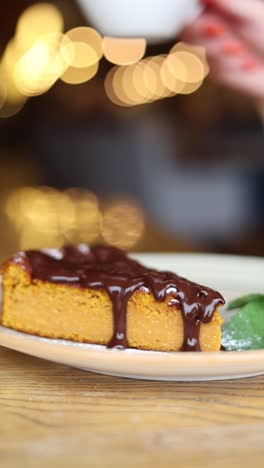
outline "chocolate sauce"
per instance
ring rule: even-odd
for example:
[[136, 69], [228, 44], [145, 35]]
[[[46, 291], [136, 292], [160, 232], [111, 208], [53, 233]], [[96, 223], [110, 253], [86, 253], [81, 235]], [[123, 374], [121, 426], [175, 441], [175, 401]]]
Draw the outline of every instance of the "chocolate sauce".
[[113, 247], [101, 246], [95, 246], [90, 248], [84, 244], [77, 247], [68, 246], [60, 250], [35, 251], [31, 250], [16, 255], [13, 260], [18, 263], [30, 274], [31, 278], [49, 282], [66, 284], [76, 287], [95, 289], [106, 291], [112, 303], [114, 333], [107, 347], [114, 348], [128, 348], [127, 331], [127, 303], [136, 290], [142, 290], [146, 293], [152, 293], [158, 302], [163, 302], [166, 298], [170, 307], [174, 307], [181, 310], [184, 326], [184, 340], [181, 351], [200, 351], [199, 335], [200, 324], [210, 322], [217, 307], [225, 302], [223, 297], [217, 292], [209, 288], [198, 285], [170, 272], [151, 269], [147, 268], [127, 256], [123, 251]]

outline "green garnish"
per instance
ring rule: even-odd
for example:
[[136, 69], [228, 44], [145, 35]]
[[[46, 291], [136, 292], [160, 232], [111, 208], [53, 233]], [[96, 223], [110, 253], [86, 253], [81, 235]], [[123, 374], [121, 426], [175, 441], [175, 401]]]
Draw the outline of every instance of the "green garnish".
[[252, 294], [232, 301], [228, 306], [226, 310], [231, 310], [236, 308], [240, 309], [238, 313], [231, 318], [223, 327], [223, 332], [222, 343], [227, 350], [236, 350], [240, 351], [243, 350], [264, 349], [264, 294]]
[[264, 294], [260, 294], [256, 293], [254, 294], [250, 294], [234, 300], [229, 303], [227, 307], [227, 310], [229, 310], [241, 308], [249, 303], [253, 302], [264, 301]]

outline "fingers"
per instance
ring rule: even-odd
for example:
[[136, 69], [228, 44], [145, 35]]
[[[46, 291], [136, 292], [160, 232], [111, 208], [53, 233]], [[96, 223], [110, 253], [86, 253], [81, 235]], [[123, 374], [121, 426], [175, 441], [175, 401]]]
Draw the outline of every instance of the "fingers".
[[251, 97], [257, 102], [264, 101], [264, 67], [256, 69], [253, 62], [253, 69], [251, 69], [251, 62], [248, 62], [248, 68], [243, 71], [229, 67], [224, 67], [217, 63], [212, 62], [211, 69], [211, 76], [215, 81], [232, 89], [245, 94]]
[[200, 0], [204, 5], [217, 11], [229, 18], [234, 20], [246, 22], [250, 22], [258, 20], [259, 14], [263, 14], [264, 8], [262, 0]]
[[[236, 33], [230, 24], [230, 22], [216, 12], [211, 11], [207, 11], [192, 25], [184, 32], [184, 40], [205, 47], [211, 71], [211, 76], [219, 82], [239, 91], [243, 91], [253, 97], [263, 99], [264, 97], [264, 61], [248, 46], [247, 42]], [[249, 0], [241, 0], [246, 2]]]
[[261, 0], [201, 0], [210, 10], [215, 12], [232, 26], [233, 30], [252, 46], [257, 51], [263, 54], [264, 52], [264, 2]]
[[241, 65], [243, 68], [243, 62], [247, 61], [251, 58], [255, 58], [255, 54], [250, 49], [245, 41], [233, 31], [233, 29], [227, 21], [216, 13], [212, 12], [206, 12], [199, 19], [185, 30], [183, 34], [184, 40], [205, 47], [208, 58], [217, 59], [219, 61], [236, 62], [237, 66]]

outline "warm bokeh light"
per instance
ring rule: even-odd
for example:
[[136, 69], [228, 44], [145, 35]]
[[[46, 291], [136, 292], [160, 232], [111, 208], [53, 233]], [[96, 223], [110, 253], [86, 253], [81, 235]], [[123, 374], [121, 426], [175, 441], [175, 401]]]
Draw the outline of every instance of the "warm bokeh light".
[[70, 50], [68, 46], [69, 40], [62, 35], [53, 34], [51, 35], [43, 36], [43, 38], [34, 43], [34, 44], [17, 62], [14, 69], [14, 77], [17, 88], [21, 93], [27, 96], [32, 96], [40, 94], [48, 90], [67, 69], [71, 61]]
[[155, 88], [155, 74], [152, 68], [148, 66], [148, 58], [136, 64], [133, 68], [131, 66], [131, 78], [128, 74], [126, 85], [128, 89], [129, 85], [134, 90], [135, 98], [135, 103], [138, 104], [150, 102], [153, 98], [153, 93], [152, 89]]
[[62, 245], [65, 243], [93, 242], [98, 238], [100, 231], [101, 214], [97, 197], [92, 193], [85, 190], [77, 189], [71, 189], [64, 192], [53, 189], [49, 187], [23, 187], [10, 194], [6, 202], [5, 211], [10, 220], [14, 225], [19, 235], [21, 248], [38, 248]]
[[134, 86], [140, 95], [144, 98], [145, 102], [150, 102], [167, 97], [172, 96], [172, 91], [166, 87], [162, 80], [161, 72], [164, 61], [167, 56], [160, 55], [158, 56], [152, 56], [145, 59], [136, 65], [133, 75], [133, 82]]
[[2, 86], [4, 86], [6, 91], [6, 104], [10, 107], [19, 109], [25, 102], [25, 97], [18, 89], [15, 83], [14, 76], [14, 69], [16, 64], [20, 57], [15, 40], [11, 39], [7, 45], [5, 50], [1, 61], [0, 70]]
[[141, 60], [146, 50], [146, 43], [145, 39], [102, 37], [94, 28], [84, 26], [73, 28], [64, 35], [62, 31], [63, 27], [63, 18], [59, 9], [48, 3], [39, 3], [26, 9], [18, 20], [15, 37], [9, 41], [3, 55], [0, 67], [2, 79], [2, 87], [0, 91], [0, 117], [7, 117], [13, 115], [23, 107], [27, 97], [39, 95], [49, 90], [59, 78], [67, 84], [79, 84], [87, 82], [95, 76], [99, 67], [99, 62], [104, 52], [108, 60], [119, 65], [110, 70], [105, 79], [105, 90], [107, 95], [112, 102], [120, 106], [127, 107], [149, 103], [160, 99], [178, 94], [188, 94], [198, 90], [209, 71], [204, 48], [180, 42], [171, 49], [168, 55], [159, 55]]
[[72, 67], [82, 68], [85, 67], [89, 67], [96, 64], [101, 58], [103, 54], [102, 38], [98, 32], [92, 28], [83, 26], [72, 29], [65, 34], [70, 40], [74, 49], [74, 58], [72, 64], [71, 62]]
[[135, 63], [142, 59], [145, 53], [146, 49], [146, 40], [142, 38], [136, 38], [138, 39], [130, 38], [124, 38], [104, 37], [103, 42], [103, 48], [104, 54], [108, 61], [118, 65], [127, 65]]
[[202, 64], [203, 68], [203, 77], [207, 76], [209, 72], [209, 65], [206, 56], [206, 51], [205, 47], [199, 46], [197, 46], [183, 42], [178, 42], [178, 43], [174, 45], [170, 51], [170, 55], [176, 52], [186, 52], [190, 53], [194, 56], [199, 59]]
[[67, 84], [78, 84], [85, 83], [96, 75], [99, 67], [98, 63], [103, 54], [102, 38], [98, 32], [92, 28], [83, 26], [72, 29], [63, 35], [63, 18], [59, 9], [54, 5], [47, 3], [39, 3], [24, 10], [18, 21], [15, 35], [6, 46], [0, 65], [2, 83], [0, 91], [0, 117], [7, 117], [15, 114], [22, 108], [28, 97], [40, 95], [49, 90], [60, 77]]
[[6, 203], [6, 212], [9, 217], [19, 229], [28, 226], [40, 232], [64, 232], [72, 229], [74, 224], [74, 209], [73, 204], [69, 198], [64, 194], [62, 193], [47, 187], [35, 188], [27, 187], [18, 190], [11, 194]]
[[178, 80], [189, 83], [195, 83], [204, 80], [204, 68], [202, 63], [196, 56], [189, 52], [181, 51], [177, 51], [169, 54], [166, 60], [168, 69], [173, 76]]
[[107, 204], [103, 212], [101, 227], [101, 233], [103, 238], [108, 244], [125, 249], [132, 249], [138, 242], [141, 238], [144, 232], [144, 216], [142, 211], [135, 202], [128, 200], [116, 200]]
[[171, 91], [174, 95], [177, 94], [181, 93], [184, 87], [185, 83], [185, 77], [187, 76], [187, 72], [184, 63], [179, 60], [174, 59], [174, 64], [175, 68], [177, 65], [177, 73], [180, 78], [176, 78], [175, 74], [172, 74], [170, 69], [168, 65], [167, 57], [162, 63], [160, 73], [162, 82], [167, 89]]
[[60, 191], [49, 187], [25, 187], [19, 188], [10, 193], [5, 204], [5, 212], [14, 226], [20, 241], [20, 248], [33, 248], [56, 247], [68, 243], [78, 244], [83, 242], [92, 243], [100, 238], [110, 244], [126, 249], [132, 249], [141, 238], [144, 232], [144, 213], [134, 200], [123, 198], [105, 202], [101, 210], [97, 196], [93, 193], [83, 189], [72, 188], [65, 191]]
[[107, 95], [112, 102], [120, 106], [133, 106], [147, 103], [167, 97], [173, 96], [177, 94], [189, 94], [194, 92], [202, 85], [207, 69], [203, 63], [197, 56], [186, 50], [177, 50], [167, 56], [161, 55], [150, 57], [140, 61], [135, 64], [126, 66], [117, 66], [112, 68], [105, 79], [105, 90]]
[[117, 69], [119, 68], [117, 67], [113, 67], [108, 73], [106, 76], [104, 83], [104, 86], [106, 94], [108, 97], [110, 101], [119, 106], [124, 107], [128, 106], [130, 104], [127, 104], [121, 100], [119, 98], [116, 94], [116, 93], [113, 87], [113, 79]]
[[36, 249], [49, 248], [61, 248], [64, 244], [64, 237], [58, 232], [43, 232], [36, 229], [32, 229], [32, 226], [30, 224], [24, 226], [21, 231], [19, 237], [19, 243], [18, 248], [21, 250]]
[[72, 231], [75, 229], [76, 223], [75, 207], [73, 202], [71, 198], [64, 192], [56, 191], [53, 190], [49, 196], [50, 203], [52, 203], [54, 211], [54, 206], [56, 211], [55, 211], [57, 218], [57, 231], [65, 237], [67, 236], [69, 237]]
[[112, 102], [120, 106], [129, 107], [148, 103], [178, 94], [189, 94], [197, 90], [202, 84], [209, 71], [204, 48], [180, 42], [171, 49], [168, 55], [160, 55], [143, 59], [146, 49], [146, 40], [142, 38], [123, 38], [103, 37], [94, 29], [86, 26], [76, 27], [63, 34], [63, 18], [59, 8], [49, 3], [39, 3], [24, 10], [18, 21], [15, 35], [6, 46], [0, 65], [0, 69], [2, 80], [0, 91], [0, 117], [7, 117], [15, 114], [22, 108], [28, 97], [39, 95], [49, 90], [59, 78], [66, 83], [76, 85], [87, 82], [95, 76], [98, 71], [100, 58], [104, 55], [108, 60], [119, 65], [110, 70], [105, 79], [105, 90], [108, 97]]
[[12, 71], [16, 63], [19, 59], [21, 56], [21, 52], [18, 45], [17, 41], [13, 37], [8, 43], [3, 54], [2, 59], [2, 65], [6, 70], [11, 71]]
[[99, 65], [98, 62], [97, 62], [92, 65], [88, 67], [84, 68], [79, 68], [70, 66], [61, 77], [61, 80], [68, 84], [75, 84], [75, 85], [87, 82], [95, 76], [98, 70]]
[[51, 33], [61, 33], [63, 30], [63, 18], [59, 9], [50, 3], [39, 3], [31, 6], [24, 10], [18, 21], [16, 31], [16, 40], [19, 44], [20, 49], [24, 52], [34, 44], [39, 39], [44, 35]]
[[203, 82], [203, 80], [193, 83], [185, 83], [181, 91], [181, 94], [185, 95], [194, 93], [195, 92], [202, 86]]
[[166, 56], [160, 55], [158, 56], [149, 57], [149, 58], [145, 60], [145, 66], [143, 72], [143, 78], [145, 85], [150, 93], [153, 100], [161, 99], [169, 96], [173, 93], [166, 87], [161, 78], [161, 69]]
[[91, 66], [97, 63], [98, 61], [98, 57], [93, 48], [88, 44], [84, 42], [72, 42], [71, 47], [72, 49], [73, 47], [73, 56], [74, 54], [73, 60], [71, 64], [74, 67], [79, 68], [83, 68]]
[[[114, 67], [108, 74], [105, 80], [105, 90], [107, 95], [112, 102], [120, 106], [132, 106], [149, 103], [154, 101], [179, 94], [190, 94], [198, 90], [209, 72], [209, 67], [206, 57], [206, 53], [204, 48], [199, 46], [193, 46], [183, 42], [178, 42], [171, 50], [168, 55], [159, 55], [145, 58], [131, 65]], [[109, 39], [109, 51], [112, 38], [105, 38], [105, 41]]]
[[165, 67], [167, 73], [171, 74], [175, 79], [185, 83], [187, 81], [188, 75], [188, 70], [187, 65], [178, 54], [176, 51], [175, 53], [171, 54], [168, 55], [164, 62], [163, 67]]
[[150, 101], [151, 97], [150, 93], [146, 87], [143, 77], [144, 66], [141, 61], [137, 64], [125, 67], [123, 73], [121, 85], [124, 93], [127, 97], [131, 105], [137, 105], [146, 103]]
[[72, 201], [74, 206], [74, 213], [75, 219], [74, 224], [74, 228], [67, 236], [71, 242], [76, 244], [82, 242], [86, 242], [90, 243], [94, 241], [98, 238], [99, 234], [101, 217], [101, 213], [99, 207], [99, 203], [96, 195], [90, 192], [84, 190], [78, 189], [71, 189], [66, 192], [69, 197]]
[[7, 95], [7, 90], [4, 82], [0, 82], [0, 111], [3, 108], [6, 101]]
[[7, 200], [5, 210], [6, 208], [6, 213], [18, 229], [22, 228], [26, 222], [28, 213], [28, 210], [31, 210], [31, 202], [35, 203], [34, 202], [35, 198], [37, 201], [40, 193], [37, 188], [28, 187], [24, 187], [16, 190], [10, 194]]
[[[114, 93], [118, 100], [122, 102], [123, 104], [128, 106], [133, 105], [135, 104], [135, 100], [129, 96], [129, 92], [132, 88], [132, 94], [133, 92], [133, 85], [132, 81], [128, 77], [129, 69], [125, 67], [116, 67], [112, 79], [112, 88]], [[127, 78], [126, 82], [128, 86], [126, 90], [124, 84], [125, 83], [124, 79], [125, 73]]]
[[108, 74], [105, 81], [105, 90], [110, 100], [116, 104], [122, 106], [133, 106], [146, 103], [151, 100], [152, 96], [146, 85], [144, 78], [144, 66], [143, 62], [138, 62], [140, 63], [124, 67], [114, 67]]

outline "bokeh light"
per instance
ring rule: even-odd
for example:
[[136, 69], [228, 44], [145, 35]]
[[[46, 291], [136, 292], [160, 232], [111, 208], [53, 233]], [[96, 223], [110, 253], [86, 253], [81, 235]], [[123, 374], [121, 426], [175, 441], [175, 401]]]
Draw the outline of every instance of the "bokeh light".
[[165, 87], [175, 94], [180, 94], [183, 89], [186, 82], [187, 72], [185, 64], [181, 60], [175, 56], [173, 62], [173, 67], [174, 73], [172, 73], [172, 67], [169, 67], [168, 56], [163, 62], [161, 68], [161, 78], [163, 83]]
[[98, 199], [95, 194], [84, 190], [78, 189], [70, 189], [65, 192], [72, 201], [74, 208], [74, 228], [67, 236], [70, 241], [76, 244], [82, 242], [86, 242], [90, 243], [96, 240], [99, 235], [101, 216]]
[[74, 67], [81, 68], [88, 67], [94, 64], [98, 61], [97, 58], [98, 58], [93, 48], [88, 44], [84, 42], [72, 42], [70, 47], [73, 49], [73, 59], [71, 65]]
[[97, 62], [92, 65], [88, 67], [84, 68], [80, 68], [69, 66], [65, 72], [61, 77], [62, 81], [68, 84], [76, 85], [87, 82], [95, 76], [97, 72], [99, 67], [98, 62]]
[[104, 202], [100, 202], [95, 194], [87, 190], [74, 188], [63, 191], [57, 190], [50, 187], [42, 186], [40, 187], [22, 187], [14, 190], [8, 197], [5, 204], [5, 212], [17, 233], [19, 241], [19, 247], [23, 249], [53, 247], [59, 247], [66, 243], [93, 243], [99, 239], [103, 239], [106, 243], [126, 249], [132, 249], [141, 238], [144, 232], [144, 215], [142, 209], [132, 199], [120, 198]]
[[27, 225], [35, 228], [40, 232], [68, 232], [74, 227], [74, 206], [70, 199], [63, 193], [47, 187], [35, 188], [27, 187], [25, 188], [19, 189], [12, 193], [8, 199], [6, 205], [6, 212], [9, 217], [17, 227], [19, 229]]
[[19, 59], [21, 56], [21, 51], [15, 38], [12, 38], [8, 43], [3, 54], [1, 62], [3, 67], [7, 70], [11, 72], [13, 69], [16, 63]]
[[[6, 97], [5, 102], [5, 110], [9, 109], [17, 109], [21, 108], [24, 104], [25, 100], [25, 96], [19, 91], [16, 85], [14, 77], [14, 68], [16, 64], [20, 57], [15, 40], [13, 39], [8, 43], [3, 55], [0, 67], [1, 81], [2, 86], [5, 88]], [[9, 112], [5, 112], [4, 116], [8, 116]], [[13, 115], [12, 111], [10, 115]]]
[[[121, 105], [130, 106], [135, 104], [135, 100], [130, 98], [127, 92], [128, 91], [129, 93], [129, 89], [127, 90], [124, 89], [124, 82], [123, 80], [125, 72], [127, 72], [127, 68], [125, 67], [115, 67], [112, 76], [111, 74], [112, 80], [112, 87], [113, 93], [117, 100], [118, 100], [123, 104]], [[133, 86], [130, 79], [129, 84], [129, 86]]]
[[74, 58], [71, 64], [72, 67], [82, 68], [91, 66], [97, 63], [101, 58], [103, 54], [102, 38], [96, 30], [92, 28], [83, 26], [72, 29], [66, 33], [67, 38], [71, 40], [71, 45], [74, 49]]
[[128, 104], [127, 104], [121, 100], [120, 100], [115, 91], [113, 87], [113, 80], [115, 73], [118, 68], [119, 67], [113, 67], [107, 74], [104, 83], [104, 87], [106, 94], [110, 101], [117, 105], [121, 107], [126, 107], [130, 105]]
[[0, 117], [7, 117], [13, 115], [21, 109], [25, 103], [27, 98], [45, 93], [52, 87], [60, 77], [63, 81], [70, 84], [82, 84], [95, 76], [99, 67], [98, 63], [103, 54], [102, 38], [97, 31], [89, 27], [77, 27], [63, 34], [63, 16], [57, 7], [49, 3], [39, 3], [24, 10], [17, 23], [15, 36], [9, 41], [3, 55], [0, 65], [2, 84], [0, 91]]
[[[105, 90], [107, 95], [112, 102], [120, 106], [132, 106], [149, 103], [161, 99], [174, 96], [178, 94], [190, 94], [199, 89], [209, 72], [209, 67], [206, 57], [206, 53], [203, 47], [190, 45], [183, 42], [178, 42], [170, 51], [168, 55], [159, 55], [145, 58], [131, 65], [114, 67], [107, 75], [105, 81]], [[111, 38], [109, 37], [109, 50], [110, 52]], [[122, 66], [126, 63], [123, 61]]]
[[69, 40], [64, 36], [60, 34], [50, 34], [35, 42], [34, 44], [17, 62], [14, 69], [14, 78], [17, 89], [23, 94], [27, 96], [32, 96], [44, 93], [46, 91], [55, 83], [68, 67], [71, 62], [70, 48], [68, 46]]
[[63, 16], [58, 8], [50, 3], [39, 3], [29, 7], [23, 12], [18, 21], [16, 31], [16, 40], [18, 43], [21, 50], [25, 52], [28, 49], [39, 39], [44, 35], [51, 33], [61, 33], [63, 30]]
[[[126, 66], [116, 66], [111, 69], [107, 75], [105, 81], [105, 90], [107, 95], [112, 102], [120, 106], [132, 106], [149, 103], [167, 97], [175, 96], [177, 94], [189, 94], [197, 90], [202, 84], [208, 69], [205, 64], [199, 59], [197, 55], [193, 55], [188, 47], [188, 50], [174, 50], [170, 55], [160, 55], [144, 59], [134, 64]], [[200, 50], [198, 55], [202, 55]]]
[[102, 39], [99, 33], [92, 28], [88, 27], [77, 27], [67, 32], [66, 36], [70, 42], [68, 46], [69, 50], [69, 55], [74, 55], [70, 65], [62, 75], [61, 80], [68, 84], [75, 84], [75, 85], [87, 82], [95, 76], [99, 67], [99, 61], [103, 54], [102, 43]]
[[[146, 103], [150, 98], [150, 93], [145, 93], [141, 90], [147, 91], [143, 79], [143, 66], [141, 62], [139, 63], [119, 69], [116, 73], [116, 78], [121, 70], [122, 72], [122, 81], [116, 83], [119, 85], [119, 93], [123, 92], [123, 95], [127, 97], [127, 102], [131, 105], [137, 105]], [[140, 84], [135, 78], [136, 73], [141, 79]], [[115, 78], [114, 83], [115, 85]]]
[[130, 86], [134, 92], [135, 96], [135, 103], [138, 104], [150, 102], [153, 98], [153, 93], [152, 89], [155, 88], [155, 74], [154, 70], [148, 66], [149, 59], [146, 59], [136, 64], [133, 68], [131, 66], [131, 77], [128, 75], [126, 84], [127, 88]]
[[8, 43], [2, 57], [0, 68], [2, 83], [6, 91], [6, 96], [5, 101], [0, 110], [0, 117], [9, 117], [17, 113], [24, 105], [28, 97], [38, 95], [47, 91], [57, 80], [64, 72], [71, 63], [73, 56], [70, 52], [70, 40], [65, 37], [62, 33], [63, 27], [63, 18], [58, 8], [51, 4], [47, 3], [39, 3], [24, 10], [18, 21], [15, 35]]
[[209, 71], [209, 66], [206, 55], [206, 51], [205, 47], [199, 46], [198, 46], [184, 42], [178, 42], [178, 43], [174, 45], [170, 51], [170, 55], [176, 52], [186, 52], [190, 53], [197, 58], [198, 58], [201, 63], [203, 67], [203, 78], [204, 78], [208, 75]]
[[185, 83], [181, 91], [181, 94], [184, 95], [191, 94], [195, 92], [202, 86], [203, 82], [203, 80], [193, 83]]
[[64, 239], [62, 235], [58, 232], [44, 232], [33, 229], [30, 224], [24, 226], [21, 231], [19, 237], [19, 244], [18, 248], [21, 250], [36, 249], [40, 249], [49, 247], [56, 248], [61, 248], [64, 244]]
[[3, 108], [7, 97], [7, 90], [4, 82], [0, 82], [0, 111]]
[[104, 37], [103, 42], [103, 48], [104, 54], [108, 61], [118, 65], [127, 65], [135, 63], [139, 61], [144, 56], [146, 49], [146, 40], [142, 38], [136, 38], [138, 39], [130, 38], [124, 38]]
[[136, 64], [124, 67], [114, 67], [108, 74], [105, 81], [105, 87], [106, 93], [111, 101], [120, 106], [133, 106], [146, 103], [150, 101], [152, 96], [145, 83], [143, 74], [144, 72], [144, 66], [142, 61]]
[[143, 79], [146, 86], [151, 94], [153, 100], [158, 100], [169, 96], [173, 93], [167, 88], [162, 80], [161, 74], [161, 70], [166, 56], [162, 55], [150, 57], [145, 61], [145, 65], [143, 73]]
[[136, 203], [130, 200], [121, 200], [123, 199], [110, 202], [104, 207], [101, 228], [101, 234], [103, 238], [108, 244], [125, 249], [132, 249], [140, 240], [144, 232], [144, 216], [142, 211]]
[[202, 62], [193, 54], [189, 52], [181, 51], [176, 51], [169, 54], [166, 60], [168, 68], [171, 74], [177, 79], [182, 81], [186, 83], [193, 83], [201, 81], [204, 79], [204, 68]]
[[10, 194], [6, 202], [5, 211], [8, 217], [18, 232], [20, 241], [20, 248], [32, 248], [55, 247], [67, 243], [92, 242], [98, 238], [100, 231], [101, 214], [97, 197], [92, 193], [85, 190], [75, 189], [60, 191], [47, 187], [23, 187], [16, 190]]

